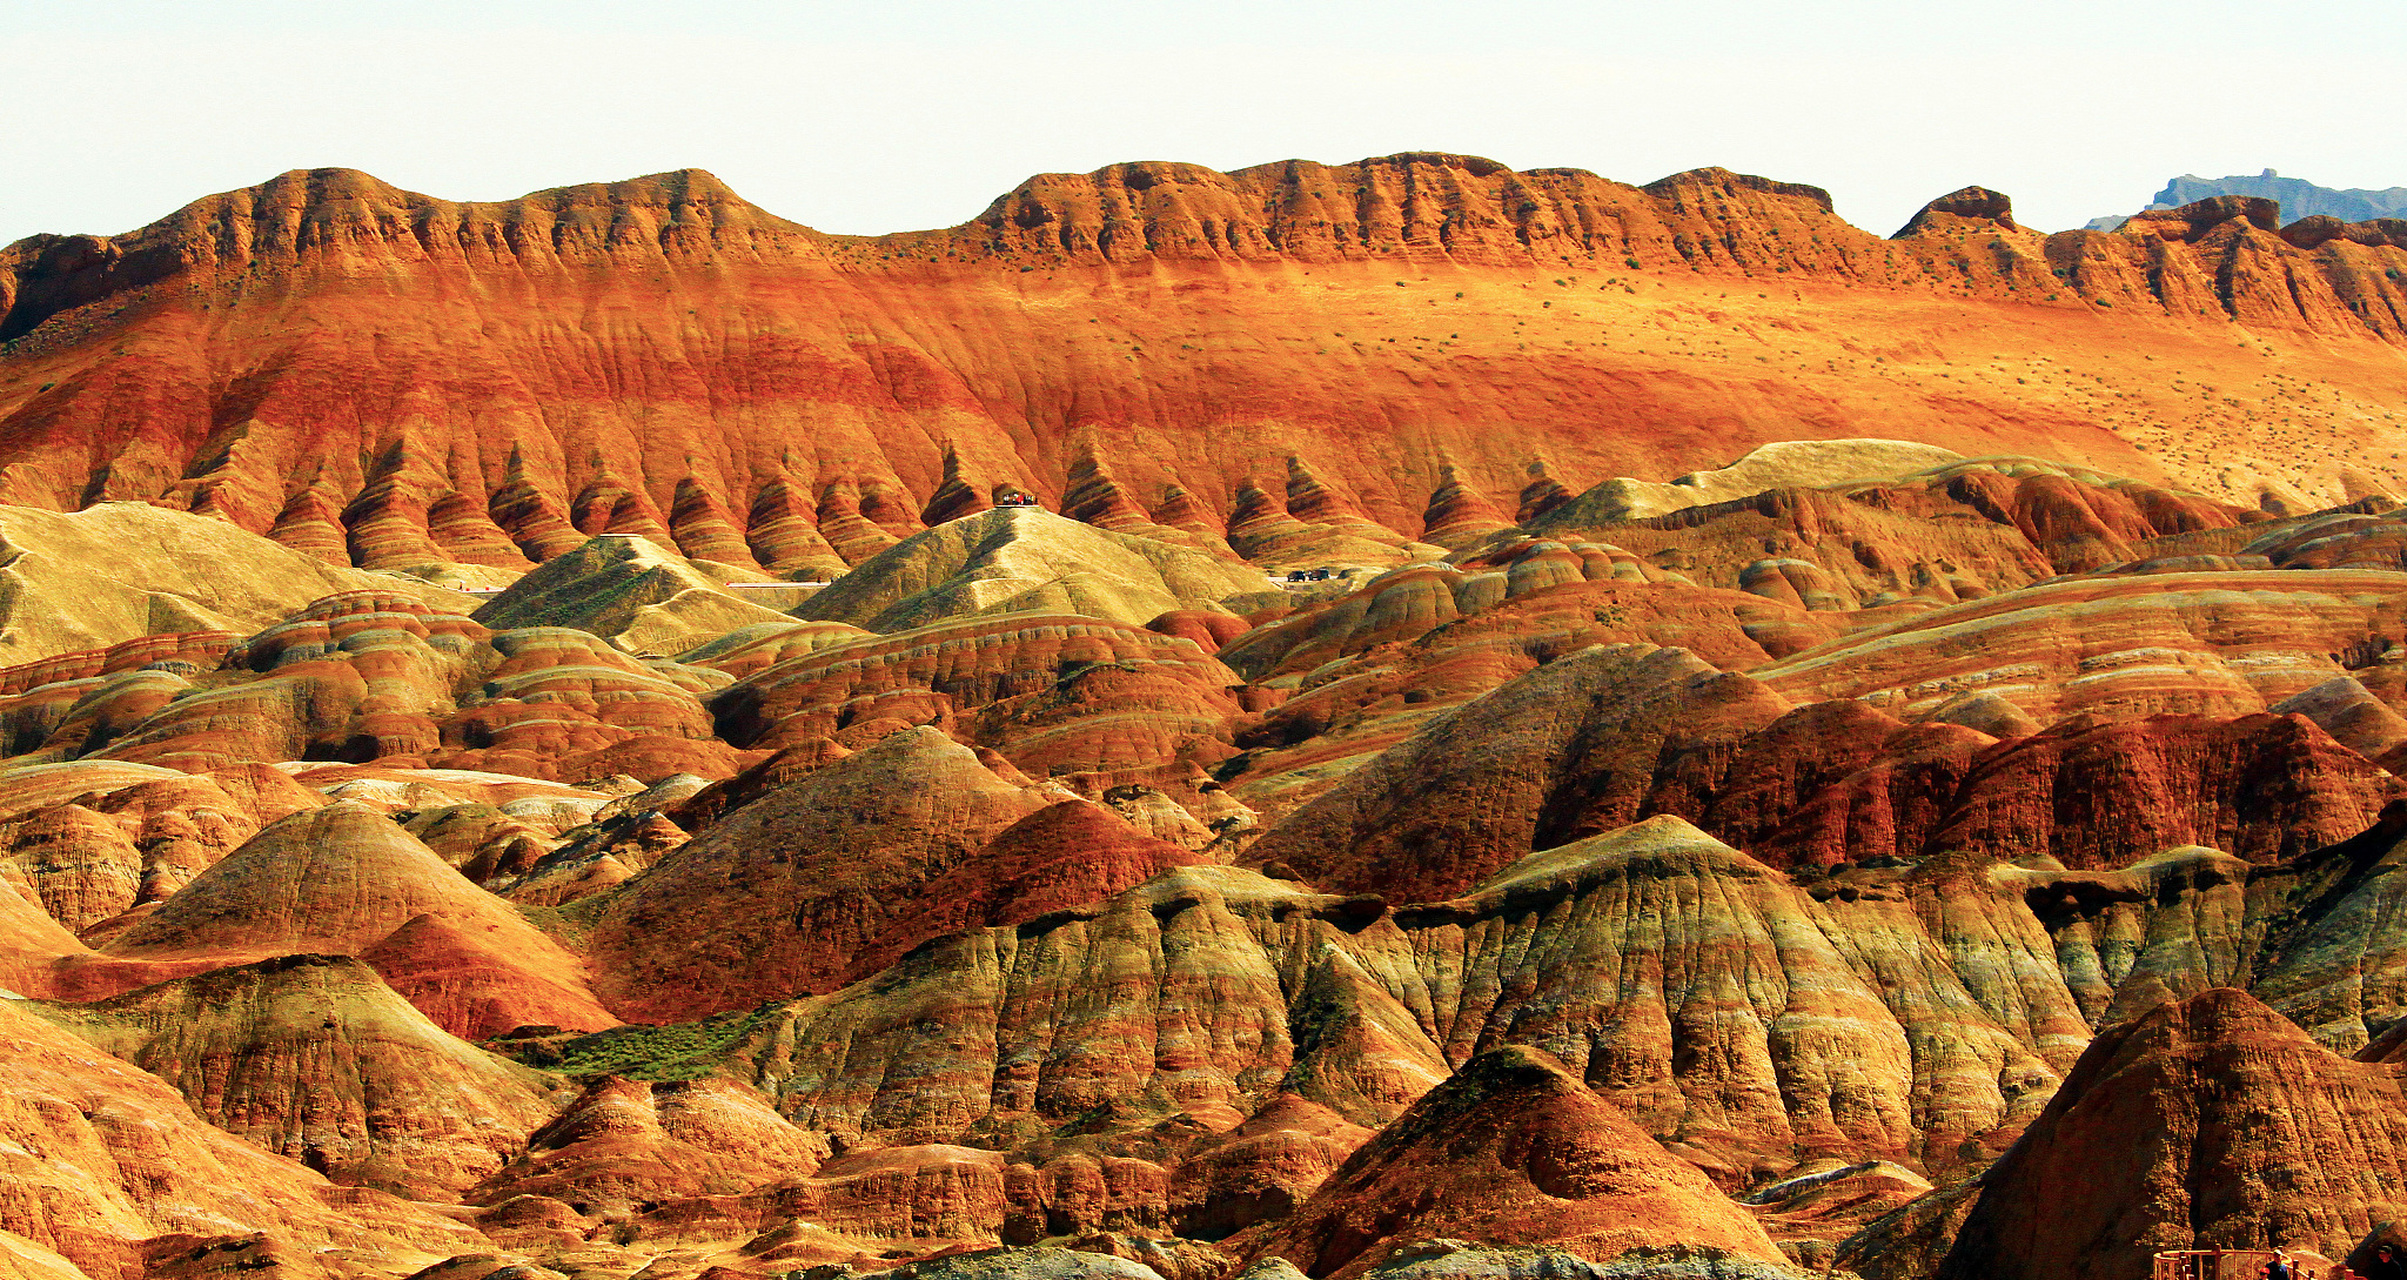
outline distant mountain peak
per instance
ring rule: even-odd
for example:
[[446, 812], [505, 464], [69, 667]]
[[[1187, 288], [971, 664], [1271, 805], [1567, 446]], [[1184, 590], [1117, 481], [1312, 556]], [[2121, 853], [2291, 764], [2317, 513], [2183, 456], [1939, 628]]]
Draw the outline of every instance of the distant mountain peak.
[[[2220, 196], [2240, 196], [2269, 199], [2279, 202], [2284, 222], [2320, 215], [2351, 223], [2407, 215], [2407, 185], [2382, 189], [2336, 189], [2281, 175], [2269, 166], [2258, 174], [2207, 178], [2189, 173], [2170, 179], [2146, 207], [2150, 209], [2169, 209]], [[2093, 219], [2086, 227], [2095, 230], [2113, 230], [2129, 219], [2126, 214]]]

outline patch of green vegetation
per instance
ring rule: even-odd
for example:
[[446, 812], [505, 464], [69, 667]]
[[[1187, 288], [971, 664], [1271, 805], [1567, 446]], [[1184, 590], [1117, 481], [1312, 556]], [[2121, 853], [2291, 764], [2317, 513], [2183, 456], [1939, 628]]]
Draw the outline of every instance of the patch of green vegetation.
[[777, 1006], [771, 1003], [748, 1011], [729, 1011], [696, 1021], [656, 1026], [633, 1024], [584, 1035], [487, 1042], [486, 1047], [531, 1067], [567, 1076], [590, 1077], [611, 1074], [648, 1081], [680, 1081], [700, 1078], [716, 1070], [725, 1051], [751, 1034]]

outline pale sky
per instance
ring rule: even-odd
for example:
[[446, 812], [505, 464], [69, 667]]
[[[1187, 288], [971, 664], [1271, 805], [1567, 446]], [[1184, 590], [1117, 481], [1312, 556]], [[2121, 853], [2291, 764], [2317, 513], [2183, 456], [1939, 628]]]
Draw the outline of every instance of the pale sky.
[[200, 197], [299, 168], [345, 165], [445, 199], [502, 199], [547, 187], [701, 166], [771, 212], [832, 232], [873, 233], [956, 225], [1031, 174], [1141, 159], [1189, 161], [1224, 169], [1295, 157], [1335, 163], [1406, 150], [1473, 152], [1519, 168], [1573, 165], [1634, 184], [1708, 164], [1826, 187], [1848, 220], [1885, 236], [1927, 199], [1972, 182], [2007, 192], [2022, 222], [2049, 232], [2140, 207], [2171, 175], [2281, 172], [2334, 187], [2407, 185], [2407, 132], [2391, 127], [2407, 67], [2407, 5], [2395, 0], [2127, 2], [2123, 0], [1736, 0], [1707, 4], [1532, 0], [1141, 3], [1072, 0], [852, 3], [176, 0], [0, 0], [0, 244], [37, 231], [122, 233]]

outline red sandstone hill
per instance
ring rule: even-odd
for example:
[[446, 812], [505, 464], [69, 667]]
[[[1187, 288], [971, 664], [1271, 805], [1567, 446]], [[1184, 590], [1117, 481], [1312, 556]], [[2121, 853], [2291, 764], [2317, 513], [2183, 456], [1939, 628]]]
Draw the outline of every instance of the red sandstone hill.
[[1462, 1236], [1500, 1244], [1559, 1243], [1601, 1262], [1638, 1246], [1681, 1243], [1723, 1250], [1739, 1257], [1779, 1258], [1762, 1229], [1716, 1192], [1701, 1175], [1648, 1138], [1618, 1108], [1587, 1090], [1546, 1053], [1507, 1047], [1475, 1058], [1343, 1163], [1287, 1223], [1256, 1246], [1257, 1256], [1284, 1256], [1314, 1278], [1358, 1276], [1401, 1243], [1431, 1235]]
[[1818, 189], [1706, 168], [1636, 188], [1572, 169], [1517, 171], [1473, 157], [1410, 153], [1338, 167], [1291, 161], [1228, 173], [1152, 162], [1032, 179], [959, 228], [875, 238], [825, 236], [764, 213], [697, 170], [469, 205], [414, 195], [350, 170], [301, 171], [196, 203], [126, 236], [36, 236], [0, 253], [0, 500], [58, 509], [123, 498], [203, 511], [340, 564], [525, 566], [601, 531], [637, 534], [701, 560], [821, 576], [920, 526], [1020, 490], [1097, 520], [1191, 530], [1212, 538], [1288, 518], [1374, 545], [1437, 533], [1430, 511], [1512, 510], [1539, 481], [1578, 490], [1616, 474], [1669, 475], [1774, 439], [1864, 434], [1924, 440], [1974, 454], [2039, 452], [2209, 488], [2249, 504], [2407, 490], [2391, 460], [2407, 249], [2379, 225], [2287, 238], [2255, 208], [2208, 201], [2110, 234], [2019, 229], [1999, 197], [1944, 199], [1891, 241], [1844, 224]]
[[2398, 1154], [2407, 1117], [2395, 1071], [2331, 1055], [2289, 1022], [2241, 992], [2221, 988], [2166, 1005], [2099, 1035], [2023, 1142], [1988, 1172], [1938, 1274], [1943, 1277], [2066, 1277], [2082, 1280], [2147, 1277], [2149, 1253], [2160, 1249], [2289, 1247], [2341, 1258], [2378, 1227], [2398, 1220], [2401, 1179]]

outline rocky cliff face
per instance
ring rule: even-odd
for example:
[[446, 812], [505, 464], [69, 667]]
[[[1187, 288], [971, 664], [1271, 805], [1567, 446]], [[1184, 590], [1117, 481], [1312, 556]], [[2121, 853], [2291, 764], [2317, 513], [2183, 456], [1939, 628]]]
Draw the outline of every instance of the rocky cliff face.
[[[1635, 188], [1574, 170], [1514, 171], [1474, 157], [1410, 153], [1336, 167], [1293, 162], [1227, 173], [1159, 163], [1032, 179], [959, 228], [870, 239], [824, 236], [757, 210], [698, 170], [467, 205], [404, 192], [351, 170], [304, 171], [202, 201], [126, 236], [36, 236], [0, 259], [0, 499], [59, 510], [120, 498], [209, 513], [316, 557], [381, 569], [441, 562], [516, 569], [561, 553], [578, 534], [630, 533], [711, 562], [824, 576], [919, 528], [1020, 493], [1120, 520], [1254, 540], [1282, 519], [1352, 533], [1319, 558], [1422, 537], [1427, 510], [1514, 510], [1534, 468], [1581, 488], [1617, 474], [1675, 474], [1768, 440], [1870, 427], [1975, 454], [2032, 451], [2215, 487], [2253, 504], [2261, 490], [2344, 500], [2386, 465], [2357, 409], [2388, 403], [2354, 351], [2407, 335], [2398, 238], [2379, 221], [2285, 235], [2242, 208], [2204, 201], [2110, 234], [2021, 231], [1996, 194], [1947, 196], [1891, 241], [1846, 226], [1816, 188], [1706, 169]], [[2222, 421], [2223, 396], [2368, 446], [2347, 476], [2328, 458], [2171, 450], [2119, 401]], [[2232, 324], [2275, 336], [2318, 390], [2303, 400], [2233, 356]], [[2213, 391], [2134, 374], [2130, 360], [2171, 359]], [[2040, 335], [2094, 332], [2125, 361]]]

